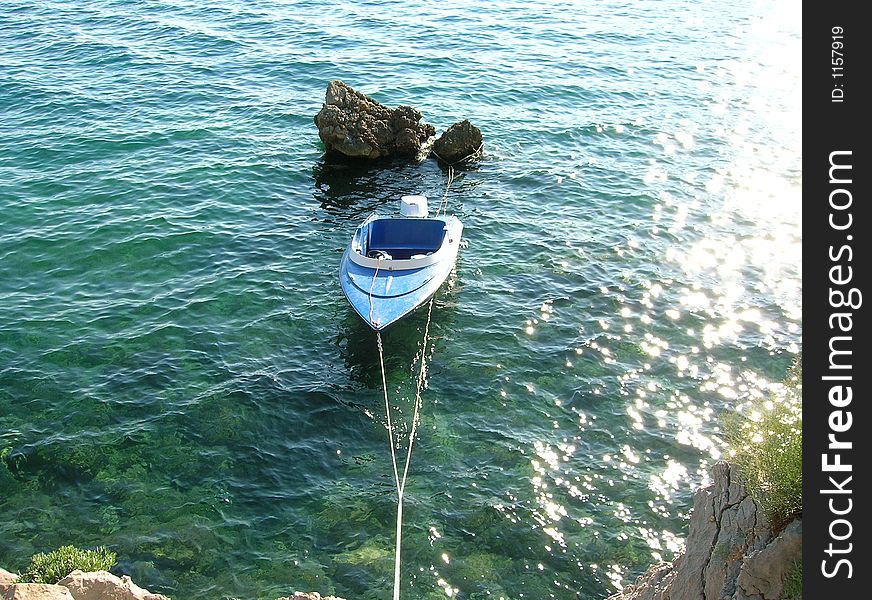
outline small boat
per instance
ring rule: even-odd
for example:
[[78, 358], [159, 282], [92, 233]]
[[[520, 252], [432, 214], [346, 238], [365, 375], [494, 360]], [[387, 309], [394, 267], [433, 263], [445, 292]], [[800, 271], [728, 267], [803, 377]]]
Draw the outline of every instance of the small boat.
[[400, 200], [400, 216], [381, 216], [373, 214], [358, 226], [351, 241], [342, 258], [340, 269], [340, 279], [342, 290], [355, 311], [372, 329], [379, 331], [406, 316], [433, 296], [449, 275], [456, 261], [463, 225], [456, 216], [429, 216], [426, 196], [405, 196]]

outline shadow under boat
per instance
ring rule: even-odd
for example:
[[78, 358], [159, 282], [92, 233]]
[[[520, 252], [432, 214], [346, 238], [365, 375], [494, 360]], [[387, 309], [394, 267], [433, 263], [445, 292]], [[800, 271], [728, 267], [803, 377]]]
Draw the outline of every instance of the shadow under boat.
[[[356, 313], [348, 304], [340, 330], [335, 340], [351, 379], [367, 388], [380, 388], [382, 384], [376, 334]], [[395, 369], [417, 372], [417, 360], [427, 322], [429, 300], [406, 317], [381, 331], [386, 368], [389, 372]], [[450, 275], [445, 287], [436, 292], [432, 299], [433, 303], [427, 349], [428, 361], [435, 346], [439, 345], [442, 332], [450, 330], [457, 314], [456, 308], [459, 291], [455, 272]]]

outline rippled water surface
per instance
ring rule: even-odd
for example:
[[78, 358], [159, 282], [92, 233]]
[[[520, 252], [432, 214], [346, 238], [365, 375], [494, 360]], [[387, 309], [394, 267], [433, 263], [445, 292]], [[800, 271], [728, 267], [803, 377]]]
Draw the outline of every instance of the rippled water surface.
[[[457, 271], [435, 301], [422, 418], [406, 495], [403, 566], [403, 598], [603, 599], [659, 559], [670, 559], [684, 542], [691, 494], [723, 451], [722, 418], [774, 393], [801, 345], [799, 8], [788, 2], [545, 2], [161, 1], [0, 2], [0, 566], [22, 570], [31, 554], [65, 544], [108, 545], [140, 584], [178, 599], [275, 598], [298, 589], [365, 599], [391, 597], [395, 500], [375, 339], [341, 296], [336, 273], [342, 251], [357, 223], [374, 210], [392, 212], [404, 192], [441, 198], [448, 174], [438, 163], [359, 165], [326, 160], [312, 121], [329, 80], [339, 78], [389, 105], [412, 104], [439, 130], [467, 117], [484, 130], [486, 152], [480, 164], [460, 170], [448, 194], [449, 207], [466, 225]], [[385, 338], [388, 388], [402, 432], [407, 431], [426, 313], [389, 328]]]

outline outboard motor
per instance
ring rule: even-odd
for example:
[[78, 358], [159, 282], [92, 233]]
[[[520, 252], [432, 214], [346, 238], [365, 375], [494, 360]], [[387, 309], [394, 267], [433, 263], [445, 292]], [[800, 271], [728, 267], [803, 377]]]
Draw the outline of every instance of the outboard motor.
[[428, 215], [428, 208], [427, 197], [422, 195], [406, 195], [401, 198], [400, 203], [400, 216], [407, 217], [426, 218]]

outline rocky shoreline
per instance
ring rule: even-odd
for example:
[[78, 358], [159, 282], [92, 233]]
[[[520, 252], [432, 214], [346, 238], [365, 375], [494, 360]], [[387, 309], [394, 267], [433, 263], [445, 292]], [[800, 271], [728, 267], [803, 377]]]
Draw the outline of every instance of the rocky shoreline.
[[0, 568], [0, 596], [5, 600], [169, 600], [166, 596], [152, 593], [136, 585], [129, 576], [118, 577], [106, 571], [99, 571], [86, 573], [80, 570], [75, 570], [56, 584], [30, 583], [16, 583], [16, 575]]
[[712, 467], [712, 484], [695, 492], [686, 550], [672, 562], [654, 565], [632, 584], [608, 600], [782, 600], [786, 577], [797, 562], [801, 562], [802, 534], [802, 520], [796, 519], [779, 532], [773, 532], [761, 508], [738, 481], [734, 466], [721, 461]]

